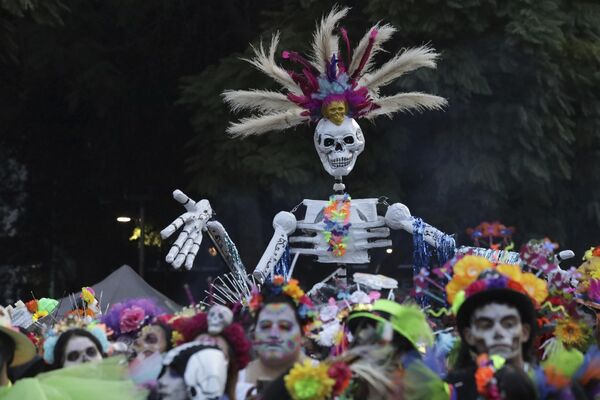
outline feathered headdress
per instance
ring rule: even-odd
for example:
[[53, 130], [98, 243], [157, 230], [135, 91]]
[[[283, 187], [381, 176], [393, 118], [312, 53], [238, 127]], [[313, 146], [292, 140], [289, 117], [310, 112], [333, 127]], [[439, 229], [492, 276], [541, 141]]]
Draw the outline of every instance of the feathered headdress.
[[340, 125], [329, 116], [327, 107], [333, 102], [341, 103], [347, 117], [372, 119], [380, 115], [389, 115], [401, 111], [439, 109], [448, 103], [444, 98], [419, 92], [400, 93], [389, 96], [380, 96], [380, 89], [406, 73], [422, 67], [435, 68], [438, 55], [433, 49], [425, 46], [400, 51], [379, 68], [375, 69], [373, 56], [382, 50], [383, 43], [390, 39], [395, 30], [391, 25], [379, 23], [370, 28], [355, 48], [351, 50], [348, 34], [344, 28], [338, 28], [345, 45], [345, 59], [338, 48], [337, 24], [348, 12], [349, 8], [334, 8], [318, 25], [313, 37], [312, 53], [308, 60], [295, 51], [283, 51], [281, 56], [301, 66], [301, 73], [286, 70], [275, 63], [275, 54], [279, 41], [279, 33], [273, 35], [267, 52], [262, 44], [254, 49], [254, 57], [245, 60], [276, 81], [284, 89], [285, 93], [263, 90], [232, 90], [223, 92], [224, 101], [235, 111], [244, 110], [254, 111], [255, 115], [230, 124], [227, 131], [231, 135], [244, 137], [274, 130], [282, 130], [326, 117]]

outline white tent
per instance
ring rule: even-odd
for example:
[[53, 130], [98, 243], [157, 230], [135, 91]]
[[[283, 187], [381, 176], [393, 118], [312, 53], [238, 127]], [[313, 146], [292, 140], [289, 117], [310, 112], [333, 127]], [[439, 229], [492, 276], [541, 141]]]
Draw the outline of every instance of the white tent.
[[[164, 308], [166, 312], [172, 313], [182, 309], [180, 306], [155, 289], [146, 282], [128, 265], [123, 265], [97, 284], [92, 285], [97, 299], [101, 300], [101, 305], [103, 312], [109, 304], [111, 305], [128, 299], [139, 298], [150, 298], [154, 300], [158, 306]], [[71, 302], [67, 296], [61, 300], [60, 307], [57, 315], [61, 316], [72, 309], [72, 299]], [[79, 298], [80, 291], [74, 297]]]

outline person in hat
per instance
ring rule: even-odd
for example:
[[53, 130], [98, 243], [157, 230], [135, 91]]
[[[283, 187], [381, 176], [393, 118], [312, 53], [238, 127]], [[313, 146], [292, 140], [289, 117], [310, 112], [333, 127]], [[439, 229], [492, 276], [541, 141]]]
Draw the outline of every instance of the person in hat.
[[10, 316], [8, 312], [4, 307], [0, 307], [0, 386], [10, 386], [11, 383], [8, 377], [8, 368], [21, 365], [33, 359], [36, 354], [36, 348], [26, 335], [20, 332], [20, 330], [12, 325]]
[[[455, 312], [457, 329], [461, 339], [455, 364], [447, 377], [447, 381], [456, 387], [458, 398], [470, 399], [485, 395], [483, 385], [476, 385], [476, 373], [487, 370], [476, 362], [479, 356], [489, 357], [495, 365], [502, 364], [511, 365], [512, 377], [511, 388], [522, 387], [522, 393], [531, 393], [532, 381], [517, 371], [530, 372], [533, 361], [533, 345], [537, 323], [536, 316], [536, 308], [547, 296], [547, 286], [545, 281], [530, 273], [523, 273], [518, 265], [495, 265], [485, 258], [471, 255], [467, 255], [458, 259], [453, 267], [454, 275], [446, 287], [447, 298]], [[527, 397], [513, 394], [513, 398]]]

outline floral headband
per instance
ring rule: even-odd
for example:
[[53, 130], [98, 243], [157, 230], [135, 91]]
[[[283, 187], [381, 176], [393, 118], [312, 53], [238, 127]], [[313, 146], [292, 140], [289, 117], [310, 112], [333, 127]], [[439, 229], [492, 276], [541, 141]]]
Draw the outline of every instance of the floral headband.
[[96, 321], [89, 322], [85, 319], [72, 315], [69, 316], [55, 324], [51, 329], [47, 331], [44, 337], [43, 352], [44, 350], [43, 358], [48, 364], [52, 364], [55, 362], [54, 355], [55, 346], [60, 336], [67, 331], [74, 329], [80, 329], [87, 330], [97, 338], [101, 345], [103, 353], [107, 353], [110, 348], [110, 344], [107, 338], [106, 329], [105, 325]]
[[150, 323], [158, 316], [165, 313], [152, 299], [139, 298], [141, 299], [131, 299], [124, 302], [114, 304], [107, 313], [103, 316], [102, 320], [112, 331], [114, 336], [118, 337], [122, 335], [133, 335], [140, 331], [142, 327]]
[[[540, 304], [548, 297], [548, 289], [546, 281], [529, 272], [523, 272], [518, 264], [504, 264], [496, 265], [486, 258], [467, 254], [454, 259], [455, 264], [451, 267], [453, 273], [450, 281], [445, 288], [448, 302], [452, 305], [452, 309], [456, 312], [466, 298], [483, 291], [493, 289], [508, 289], [525, 294], [536, 304]], [[488, 269], [498, 273], [483, 279], [479, 279], [481, 274]], [[445, 266], [446, 272], [449, 272], [450, 267]]]
[[288, 296], [293, 301], [297, 308], [297, 313], [303, 328], [307, 329], [314, 320], [316, 314], [312, 300], [310, 299], [300, 287], [298, 280], [292, 279], [286, 282], [283, 276], [277, 275], [269, 282], [265, 282], [260, 293], [257, 289], [253, 289], [251, 298], [249, 302], [249, 310], [255, 317], [263, 307], [265, 298], [274, 297], [280, 295]]

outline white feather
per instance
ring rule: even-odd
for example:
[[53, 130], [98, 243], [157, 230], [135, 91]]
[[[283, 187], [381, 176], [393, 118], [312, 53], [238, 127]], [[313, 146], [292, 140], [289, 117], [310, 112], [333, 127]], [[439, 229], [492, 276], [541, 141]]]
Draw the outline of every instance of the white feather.
[[447, 101], [445, 98], [419, 92], [410, 92], [408, 93], [402, 93], [387, 97], [376, 98], [373, 100], [380, 108], [375, 109], [365, 115], [365, 118], [372, 119], [378, 116], [385, 115], [389, 117], [396, 112], [409, 112], [414, 110], [420, 112], [426, 110], [440, 110], [447, 105]]
[[340, 9], [334, 7], [327, 16], [323, 18], [317, 26], [316, 30], [313, 36], [312, 53], [312, 58], [311, 62], [316, 69], [321, 73], [325, 73], [325, 63], [331, 59], [332, 55], [338, 53], [338, 36], [332, 34], [338, 22], [347, 15], [349, 8], [347, 7]]
[[247, 137], [253, 135], [258, 135], [270, 131], [282, 130], [293, 127], [308, 121], [310, 117], [301, 115], [304, 110], [299, 107], [285, 112], [263, 115], [255, 117], [245, 118], [236, 123], [231, 123], [227, 129], [227, 133], [234, 137]]
[[352, 58], [348, 71], [349, 75], [352, 75], [358, 66], [367, 48], [371, 31], [375, 29], [379, 30], [374, 41], [372, 50], [370, 56], [361, 73], [362, 76], [369, 71], [373, 64], [373, 57], [379, 52], [383, 50], [382, 45], [389, 40], [396, 31], [394, 27], [388, 24], [380, 26], [376, 24], [368, 30], [354, 50], [353, 49]]
[[276, 32], [272, 37], [268, 54], [266, 53], [262, 42], [260, 44], [258, 48], [252, 46], [255, 56], [253, 59], [243, 59], [273, 79], [283, 87], [293, 93], [299, 93], [302, 91], [299, 87], [292, 79], [286, 71], [275, 63], [275, 54], [279, 41], [279, 32]]
[[432, 68], [436, 68], [436, 60], [439, 55], [434, 49], [424, 46], [416, 48], [408, 49], [395, 55], [394, 57], [384, 64], [378, 69], [370, 73], [363, 75], [359, 81], [359, 85], [368, 87], [373, 92], [377, 93], [379, 88], [384, 86], [390, 83], [404, 74], [422, 67]]
[[293, 102], [289, 101], [285, 95], [279, 92], [264, 90], [229, 90], [222, 93], [223, 99], [230, 107], [233, 112], [238, 112], [242, 110], [248, 110], [257, 111], [263, 113], [268, 113], [285, 111], [296, 106]]

